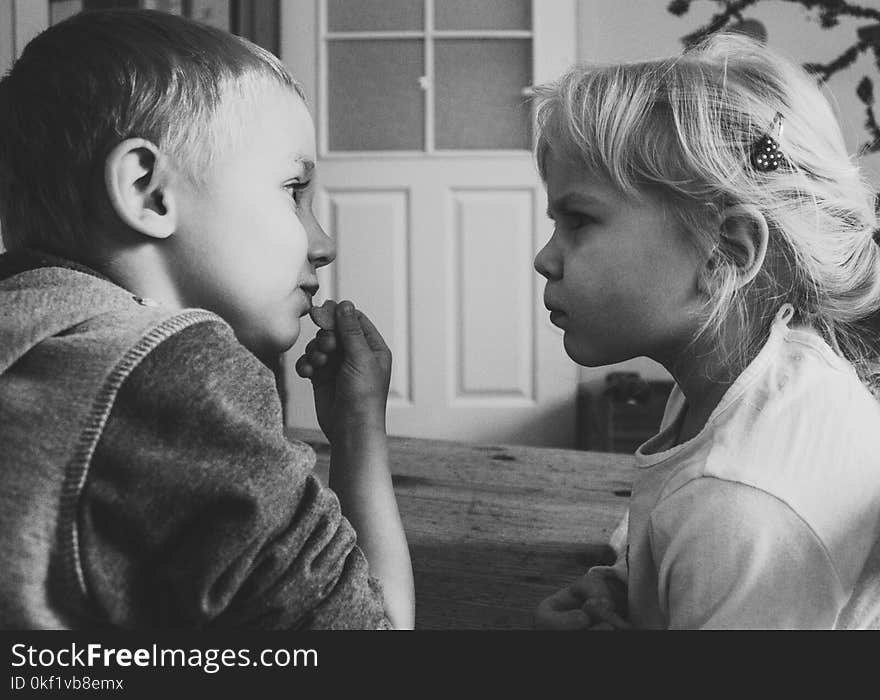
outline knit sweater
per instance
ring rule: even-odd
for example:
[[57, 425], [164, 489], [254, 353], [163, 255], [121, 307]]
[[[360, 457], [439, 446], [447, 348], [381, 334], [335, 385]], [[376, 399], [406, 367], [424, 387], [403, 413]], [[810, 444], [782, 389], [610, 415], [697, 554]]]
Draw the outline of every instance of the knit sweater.
[[352, 527], [341, 514], [337, 497], [313, 476], [314, 453], [308, 445], [285, 439], [274, 375], [237, 341], [229, 325], [205, 309], [175, 310], [153, 306], [83, 266], [31, 252], [0, 255], [0, 627], [18, 629], [61, 628], [234, 628], [238, 629], [388, 628], [379, 583], [371, 576]]

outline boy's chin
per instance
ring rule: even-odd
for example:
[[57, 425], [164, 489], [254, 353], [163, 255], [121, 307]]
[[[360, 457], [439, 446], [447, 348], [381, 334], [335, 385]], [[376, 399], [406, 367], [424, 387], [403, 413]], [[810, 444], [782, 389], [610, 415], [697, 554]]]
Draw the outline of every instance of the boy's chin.
[[257, 338], [240, 338], [241, 343], [264, 364], [273, 369], [277, 367], [280, 357], [294, 346], [300, 334], [300, 320], [296, 317], [292, 322], [288, 321], [283, 328], [275, 328], [268, 332], [262, 334]]

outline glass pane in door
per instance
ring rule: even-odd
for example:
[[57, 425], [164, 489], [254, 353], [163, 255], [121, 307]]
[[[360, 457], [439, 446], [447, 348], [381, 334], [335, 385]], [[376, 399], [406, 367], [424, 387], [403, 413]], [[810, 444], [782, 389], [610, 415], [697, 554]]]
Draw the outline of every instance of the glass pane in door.
[[328, 40], [328, 146], [331, 151], [424, 150], [424, 96], [418, 80], [424, 73], [424, 44], [422, 40], [383, 40]]
[[327, 0], [328, 30], [332, 32], [341, 31], [385, 31], [424, 30], [424, 0]]
[[473, 0], [435, 0], [435, 28], [439, 30], [528, 30], [532, 29], [531, 0], [481, 0], [477, 2]]
[[436, 122], [435, 143], [437, 149], [531, 149], [530, 123], [530, 105], [522, 90], [531, 84], [532, 48], [529, 39], [451, 39], [437, 41], [435, 53], [436, 85], [435, 116]]

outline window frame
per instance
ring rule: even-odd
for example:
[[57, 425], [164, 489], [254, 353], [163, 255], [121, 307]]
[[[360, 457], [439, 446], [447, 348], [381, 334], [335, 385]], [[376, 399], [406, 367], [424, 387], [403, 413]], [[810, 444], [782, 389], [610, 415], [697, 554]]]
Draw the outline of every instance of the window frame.
[[[422, 30], [340, 31], [330, 31], [328, 27], [328, 0], [318, 0], [318, 35], [317, 88], [319, 121], [318, 125], [318, 145], [320, 157], [331, 159], [352, 158], [361, 159], [374, 158], [383, 159], [400, 158], [404, 159], [450, 157], [501, 157], [520, 156], [531, 153], [531, 147], [519, 149], [437, 149], [435, 143], [435, 41], [447, 39], [525, 39], [531, 42], [530, 79], [532, 83], [522, 89], [523, 96], [531, 96], [535, 73], [535, 0], [530, 3], [530, 30], [439, 30], [434, 27], [434, 0], [424, 0], [424, 26]], [[329, 150], [328, 60], [328, 45], [330, 41], [415, 39], [424, 41], [424, 71], [422, 89], [424, 96], [424, 150]], [[528, 128], [533, 131], [533, 117]]]

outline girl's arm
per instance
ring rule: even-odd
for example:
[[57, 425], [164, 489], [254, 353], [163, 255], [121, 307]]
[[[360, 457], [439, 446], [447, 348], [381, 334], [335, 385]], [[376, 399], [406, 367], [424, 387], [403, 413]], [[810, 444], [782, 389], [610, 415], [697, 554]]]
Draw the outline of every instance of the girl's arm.
[[611, 535], [609, 543], [617, 557], [614, 564], [593, 566], [585, 574], [540, 602], [534, 614], [534, 626], [538, 630], [632, 629], [628, 617], [627, 587], [628, 565], [627, 560], [628, 510]]

